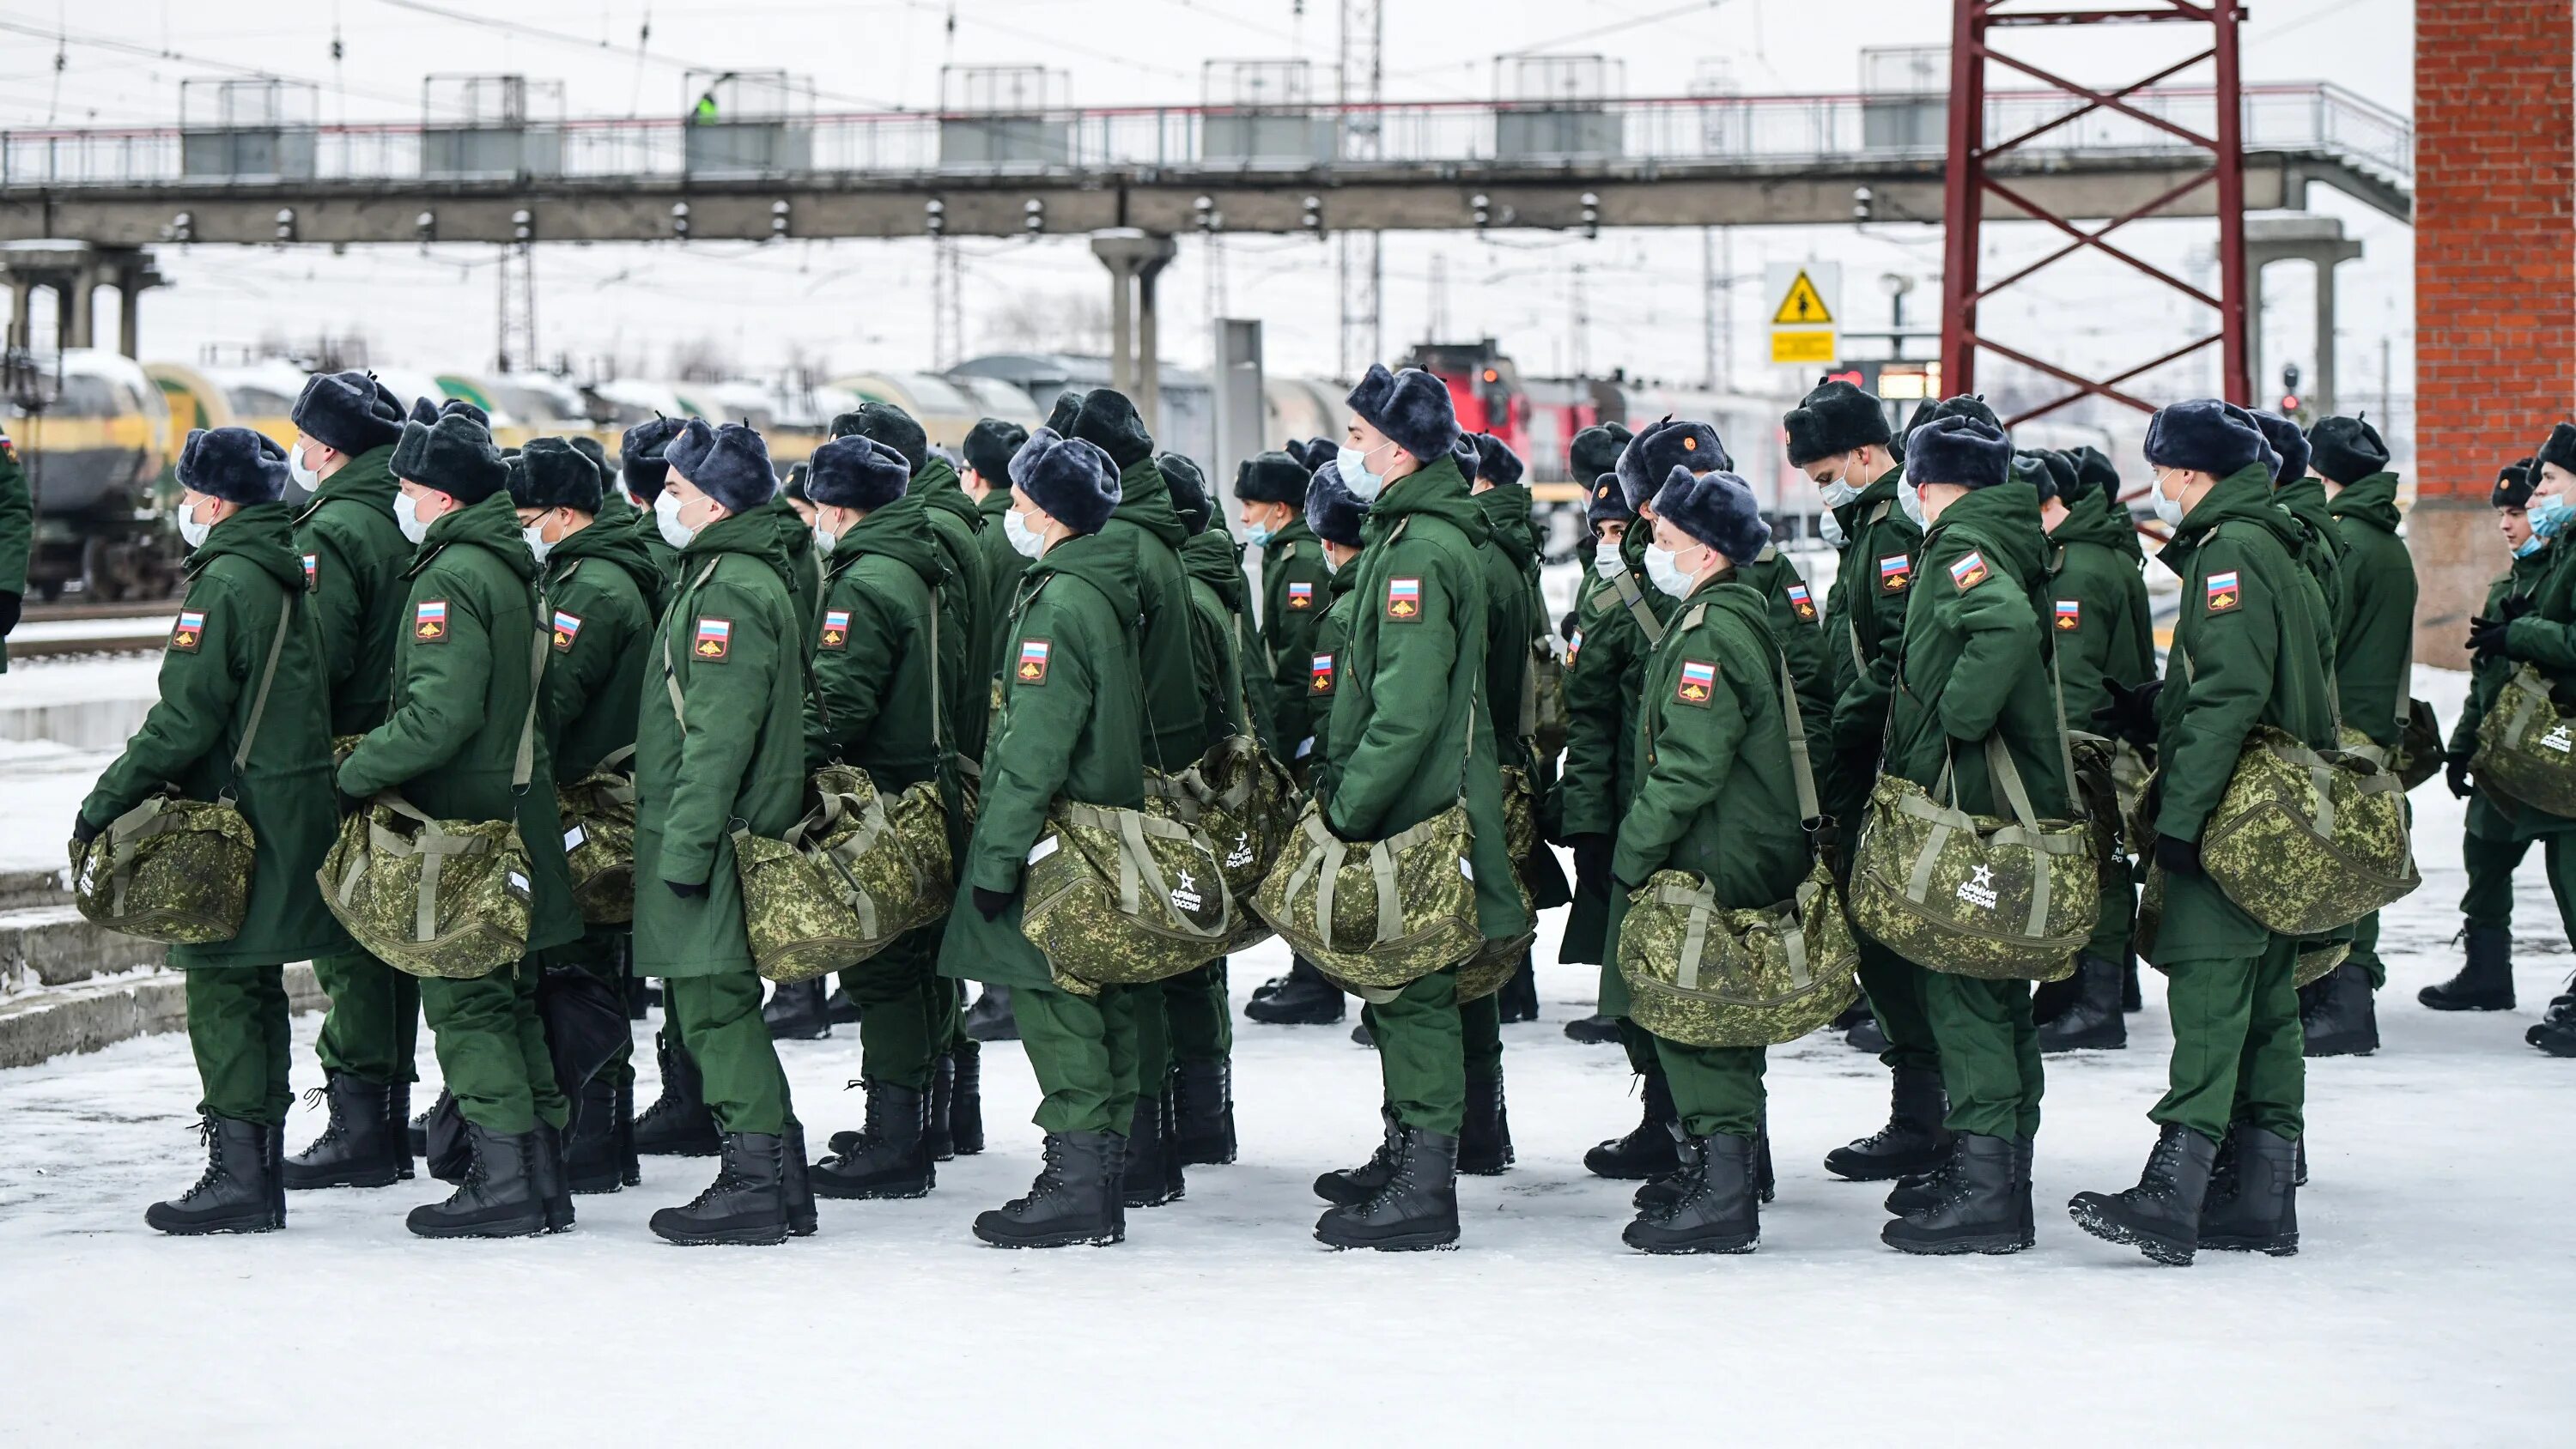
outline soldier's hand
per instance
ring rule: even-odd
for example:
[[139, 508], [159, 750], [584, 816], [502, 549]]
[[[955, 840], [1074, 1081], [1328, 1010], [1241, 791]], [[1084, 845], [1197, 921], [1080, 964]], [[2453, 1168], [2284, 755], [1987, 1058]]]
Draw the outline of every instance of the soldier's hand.
[[2537, 608], [2536, 597], [2529, 595], [2509, 595], [2503, 602], [2500, 608], [2500, 619], [2508, 622], [2531, 613]]
[[4, 638], [13, 631], [22, 614], [23, 595], [20, 591], [0, 589], [0, 638]]
[[997, 891], [981, 886], [972, 887], [972, 901], [977, 912], [987, 921], [996, 920], [1018, 894], [1017, 890]]
[[335, 789], [337, 813], [343, 820], [361, 813], [368, 808], [368, 800], [364, 797], [350, 794]]
[[697, 899], [706, 897], [710, 890], [706, 883], [685, 883], [665, 879], [665, 886], [677, 897], [683, 899]]
[[71, 838], [76, 845], [86, 845], [103, 833], [104, 826], [92, 824], [84, 817], [77, 816]]
[[2479, 616], [2471, 621], [2468, 645], [2474, 659], [2479, 660], [2508, 657], [2506, 642], [2509, 631], [2509, 621]]
[[2159, 834], [2154, 853], [2155, 862], [2170, 875], [2197, 877], [2205, 874], [2198, 842]]
[[1588, 832], [1569, 836], [1565, 842], [1574, 857], [1578, 888], [1587, 894], [1608, 896], [1612, 886], [1611, 866], [1614, 844], [1611, 836], [1606, 833]]
[[2470, 757], [2463, 754], [2455, 754], [2448, 757], [2445, 764], [2444, 775], [2446, 787], [2457, 798], [2466, 800], [2475, 792], [2470, 779]]

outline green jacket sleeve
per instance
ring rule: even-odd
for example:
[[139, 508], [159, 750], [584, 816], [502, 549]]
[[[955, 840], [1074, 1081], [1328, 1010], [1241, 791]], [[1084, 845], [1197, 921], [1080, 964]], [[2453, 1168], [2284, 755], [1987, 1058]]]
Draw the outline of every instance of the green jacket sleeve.
[[[2037, 612], [2047, 622], [2061, 702], [2069, 729], [2099, 733], [2093, 713], [2110, 702], [2104, 682], [2108, 675], [2112, 638], [2118, 623], [2113, 614], [2117, 601], [2110, 591], [2088, 587], [2089, 580], [2071, 567], [2046, 582]], [[2072, 616], [2057, 613], [2057, 600], [2062, 598], [2077, 605]]]
[[[664, 825], [660, 860], [649, 867], [660, 880], [682, 884], [703, 884], [711, 878], [718, 845], [728, 834], [760, 733], [755, 724], [766, 714], [776, 670], [801, 668], [802, 639], [791, 633], [800, 627], [802, 605], [793, 601], [784, 618], [756, 595], [724, 580], [720, 574], [693, 595], [690, 618], [672, 620], [675, 636], [683, 640], [695, 634], [697, 618], [710, 616], [730, 620], [729, 648], [722, 661], [692, 660], [683, 694], [685, 711], [679, 763]], [[654, 662], [651, 688], [660, 687], [659, 662]]]
[[1075, 625], [1072, 611], [1050, 597], [1053, 588], [1043, 588], [1025, 607], [1011, 646], [1016, 652], [1022, 640], [1044, 640], [1050, 654], [1042, 681], [1030, 684], [1005, 673], [1007, 684], [999, 730], [986, 755], [979, 811], [964, 884], [1007, 893], [1018, 887], [1028, 853], [1044, 831], [1047, 809], [1063, 788], [1092, 710], [1099, 679], [1087, 654], [1092, 647], [1121, 647], [1116, 635], [1105, 641], [1089, 640]]
[[805, 697], [807, 767], [810, 773], [844, 752], [851, 743], [865, 738], [880, 714], [896, 671], [903, 626], [876, 590], [844, 586], [831, 592], [830, 608], [847, 608], [851, 616], [843, 644], [839, 648], [819, 647], [813, 655], [811, 685]]
[[1937, 711], [1944, 732], [1955, 741], [1974, 744], [1993, 732], [2012, 693], [2014, 681], [2040, 655], [2040, 632], [2028, 599], [2013, 581], [1990, 574], [1964, 588], [1955, 587], [1945, 569], [1935, 571], [1936, 606], [1944, 611], [1962, 639], [1960, 657], [1944, 684]]
[[[200, 577], [182, 604], [182, 612], [203, 615], [204, 624], [191, 648], [176, 633], [165, 651], [158, 677], [159, 697], [140, 728], [79, 809], [80, 819], [102, 827], [184, 774], [218, 745], [251, 670], [264, 662], [268, 639], [252, 640], [239, 602], [220, 578]], [[255, 648], [262, 658], [255, 664], [248, 655]]]
[[1445, 569], [1425, 550], [1417, 571], [1410, 560], [1389, 569], [1419, 576], [1421, 612], [1407, 621], [1381, 620], [1375, 630], [1377, 646], [1364, 687], [1372, 706], [1362, 722], [1362, 733], [1343, 757], [1327, 822], [1343, 839], [1377, 839], [1379, 823], [1425, 771], [1459, 771], [1462, 767], [1443, 735], [1443, 702], [1449, 698], [1449, 680], [1459, 654], [1461, 630], [1486, 628], [1483, 601]]
[[344, 535], [326, 521], [332, 507], [327, 505], [297, 542], [302, 551], [313, 555], [313, 602], [322, 640], [323, 658], [331, 689], [336, 699], [364, 652], [362, 637], [369, 610], [364, 571], [356, 566]]
[[[1307, 696], [1314, 638], [1330, 602], [1330, 575], [1324, 564], [1320, 542], [1301, 540], [1286, 549], [1284, 559], [1265, 552], [1263, 572], [1263, 610], [1260, 632], [1267, 646], [1273, 722], [1288, 751], [1312, 732]], [[1246, 672], [1253, 671], [1253, 661], [1247, 656]]]
[[2158, 834], [2197, 841], [2228, 785], [2248, 734], [2261, 719], [2275, 687], [2282, 622], [2279, 605], [2266, 588], [2249, 585], [2263, 578], [2244, 564], [2241, 553], [2214, 535], [2185, 581], [2185, 610], [2194, 610], [2195, 588], [2209, 573], [2236, 570], [2248, 581], [2235, 608], [2213, 614], [2203, 609], [2186, 622], [2192, 637], [2174, 651], [2168, 669], [2189, 669], [2179, 712], [2159, 725], [2161, 803], [2156, 823]]
[[1232, 638], [1232, 617], [1212, 591], [1193, 581], [1191, 588], [1193, 653], [1206, 670], [1203, 713], [1204, 727], [1212, 740], [1248, 730], [1251, 726], [1243, 707], [1243, 680], [1239, 657]]
[[[1653, 744], [1642, 764], [1639, 786], [1618, 826], [1612, 873], [1621, 881], [1635, 886], [1664, 864], [1697, 815], [1715, 799], [1733, 766], [1747, 733], [1748, 711], [1771, 708], [1777, 680], [1737, 681], [1719, 667], [1716, 687], [1707, 706], [1661, 697], [1660, 670], [1650, 675], [1650, 687], [1657, 687], [1659, 697], [1643, 706], [1653, 712]], [[1684, 640], [1683, 659], [1698, 659]], [[1714, 665], [1718, 656], [1710, 651], [1706, 660]]]
[[1561, 829], [1566, 836], [1614, 833], [1618, 826], [1616, 783], [1620, 732], [1628, 716], [1626, 698], [1619, 686], [1634, 647], [1643, 642], [1623, 610], [1601, 612], [1590, 631], [1582, 631], [1564, 685], [1568, 727], [1565, 762], [1559, 785], [1563, 817]]
[[26, 476], [8, 439], [0, 435], [0, 590], [23, 594], [27, 586], [33, 546], [33, 514], [31, 496]]
[[[339, 770], [339, 787], [349, 795], [364, 796], [395, 787], [449, 763], [479, 732], [495, 656], [489, 621], [476, 614], [474, 590], [455, 587], [434, 564], [415, 578], [407, 603], [397, 662], [399, 689], [386, 722], [365, 735]], [[422, 609], [430, 605], [443, 606], [443, 624], [434, 638], [422, 639]], [[525, 667], [513, 658], [509, 667]]]
[[[609, 612], [602, 594], [586, 585], [579, 568], [545, 599], [539, 620], [554, 641], [542, 683], [544, 698], [542, 717], [551, 752], [561, 744], [562, 731], [587, 711], [619, 669], [621, 650], [637, 647], [631, 639], [617, 637], [607, 625]], [[568, 645], [566, 631], [554, 627], [559, 622], [572, 622]], [[594, 561], [590, 566], [603, 569], [614, 566]], [[557, 621], [557, 614], [571, 616], [570, 621]]]

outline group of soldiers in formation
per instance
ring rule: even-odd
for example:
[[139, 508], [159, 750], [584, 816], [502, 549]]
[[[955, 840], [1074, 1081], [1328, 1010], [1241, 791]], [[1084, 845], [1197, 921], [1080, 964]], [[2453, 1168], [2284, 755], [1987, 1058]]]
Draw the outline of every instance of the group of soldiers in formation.
[[[2346, 964], [2296, 990], [2297, 940], [2266, 931], [2203, 876], [2199, 834], [2255, 724], [2329, 745], [2337, 717], [2396, 747], [2416, 593], [2382, 438], [2362, 419], [2289, 420], [2202, 399], [2157, 413], [2145, 441], [2163, 563], [2183, 580], [2173, 670], [2159, 678], [2140, 541], [2110, 462], [2098, 451], [2020, 452], [1977, 397], [1922, 406], [1900, 438], [1881, 399], [1833, 380], [1784, 418], [1789, 461], [1818, 486], [1836, 577], [1815, 597], [1707, 422], [1587, 428], [1570, 445], [1593, 542], [1574, 614], [1548, 619], [1522, 462], [1493, 437], [1463, 434], [1439, 379], [1375, 366], [1352, 393], [1347, 433], [1246, 461], [1230, 487], [1260, 561], [1257, 602], [1216, 492], [1111, 389], [1067, 394], [1037, 432], [987, 418], [964, 439], [962, 473], [894, 406], [849, 412], [785, 488], [751, 427], [660, 419], [629, 430], [614, 462], [587, 440], [540, 438], [506, 454], [468, 403], [410, 411], [367, 373], [315, 376], [295, 406], [291, 450], [237, 427], [192, 434], [178, 469], [187, 587], [149, 718], [78, 811], [79, 842], [161, 789], [236, 800], [258, 835], [246, 923], [231, 941], [173, 948], [203, 1087], [204, 1176], [146, 1218], [171, 1234], [277, 1229], [290, 1190], [390, 1187], [430, 1158], [455, 1190], [408, 1216], [423, 1237], [515, 1236], [569, 1228], [575, 1195], [637, 1186], [642, 1155], [716, 1156], [713, 1183], [650, 1221], [672, 1243], [776, 1243], [817, 1230], [816, 1200], [921, 1197], [946, 1159], [983, 1150], [978, 1039], [963, 1026], [963, 984], [983, 982], [1041, 1086], [1045, 1165], [1027, 1194], [976, 1218], [974, 1234], [1002, 1247], [1119, 1242], [1127, 1213], [1180, 1199], [1186, 1167], [1235, 1159], [1225, 962], [1149, 985], [1066, 991], [1019, 929], [1023, 878], [1052, 801], [1139, 807], [1147, 771], [1180, 772], [1226, 735], [1256, 732], [1348, 842], [1387, 840], [1522, 767], [1574, 879], [1523, 897], [1497, 842], [1475, 842], [1476, 923], [1490, 942], [1526, 941], [1536, 907], [1569, 906], [1562, 960], [1612, 963], [1627, 896], [1661, 869], [1698, 872], [1726, 908], [1787, 900], [1820, 857], [1847, 872], [1864, 804], [1882, 774], [1949, 789], [1961, 810], [2002, 813], [1981, 747], [1999, 740], [2043, 816], [2074, 811], [2056, 761], [2071, 721], [2162, 765], [2126, 870], [2105, 872], [2096, 931], [2062, 987], [1930, 972], [1863, 936], [1859, 1006], [1839, 1025], [1893, 1074], [1889, 1120], [1824, 1159], [1840, 1178], [1892, 1182], [1884, 1241], [1911, 1254], [2026, 1249], [2046, 1052], [2121, 1047], [2136, 995], [2133, 874], [2162, 867], [2162, 913], [2148, 959], [2167, 975], [2175, 1044], [2154, 1147], [2137, 1184], [2069, 1204], [2085, 1230], [2178, 1263], [2200, 1246], [2294, 1252], [2306, 1056], [2373, 1049], [2376, 918], [2351, 929]], [[809, 773], [832, 761], [861, 766], [881, 791], [976, 781], [951, 912], [841, 976], [763, 997], [732, 862], [733, 832], [780, 836], [805, 809]], [[1383, 1136], [1372, 1156], [1317, 1179], [1325, 1244], [1413, 1249], [1457, 1240], [1457, 1179], [1511, 1166], [1500, 1022], [1535, 1013], [1525, 955], [1515, 982], [1463, 1003], [1455, 967], [1371, 997], [1360, 1016], [1384, 1070]], [[2575, 509], [2576, 427], [2562, 425], [2493, 491], [2512, 563], [2476, 628], [2476, 685], [2447, 776], [2471, 805], [2465, 966], [2422, 996], [2435, 1009], [2508, 1009], [2510, 872], [2536, 837], [2563, 909], [2576, 898], [2575, 824], [2482, 792], [2466, 766], [2479, 715], [2515, 662], [2576, 681], [2576, 570], [2551, 543]], [[1662, 1041], [1628, 1021], [1619, 970], [1604, 966], [1600, 1013], [1568, 1028], [1620, 1043], [1642, 1083], [1643, 1120], [1585, 1156], [1592, 1173], [1639, 1183], [1626, 1242], [1648, 1253], [1749, 1251], [1773, 1186], [1760, 1049]], [[413, 978], [356, 949], [321, 901], [314, 870], [345, 819], [387, 791], [436, 818], [515, 821], [530, 857], [528, 956], [483, 978]], [[660, 995], [659, 1101], [637, 1113], [628, 1045], [583, 1081], [558, 1080], [543, 1001], [566, 972]], [[568, 890], [557, 784], [631, 771], [636, 815], [631, 921], [584, 921]], [[771, 1029], [856, 1017], [865, 1117], [813, 1156]], [[318, 1041], [328, 1125], [291, 1157], [287, 962], [310, 959], [330, 1004]], [[1342, 994], [1303, 958], [1249, 1006], [1257, 1021], [1338, 1021]], [[445, 1092], [411, 1121], [417, 1025], [427, 1018]], [[1563, 695], [1562, 759], [1530, 728], [1540, 684]], [[2560, 998], [2531, 1040], [2576, 1055], [2576, 1003]], [[1792, 796], [1794, 718], [1819, 781], [1813, 807]]]

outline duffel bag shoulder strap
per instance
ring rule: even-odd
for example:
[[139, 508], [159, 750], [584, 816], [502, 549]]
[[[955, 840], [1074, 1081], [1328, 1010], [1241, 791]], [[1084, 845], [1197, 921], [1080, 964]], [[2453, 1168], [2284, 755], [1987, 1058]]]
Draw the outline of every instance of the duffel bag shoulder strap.
[[1790, 668], [1784, 653], [1775, 651], [1795, 796], [1802, 822], [1814, 822], [1821, 818], [1821, 806], [1812, 772], [1809, 745], [1804, 730], [1803, 714], [1795, 693]]
[[[1193, 833], [1188, 827], [1137, 810], [1100, 807], [1067, 800], [1061, 808], [1067, 823], [1105, 830], [1120, 841], [1117, 888], [1119, 913], [1132, 918], [1143, 914], [1144, 891], [1149, 885], [1155, 898], [1169, 904], [1170, 888], [1146, 838], [1148, 834], [1191, 843]], [[1215, 930], [1201, 932], [1187, 916], [1175, 908], [1169, 915], [1182, 930], [1211, 939], [1222, 939], [1231, 929], [1231, 912], [1226, 913]]]
[[547, 632], [542, 627], [532, 633], [529, 683], [530, 696], [518, 742], [512, 777], [513, 794], [524, 794], [532, 781], [536, 742], [536, 726], [542, 698], [542, 682], [548, 663], [549, 641]]
[[1632, 573], [1624, 564], [1611, 580], [1623, 604], [1642, 632], [1651, 648], [1660, 646], [1667, 632], [1667, 626], [1656, 617], [1635, 582]]
[[297, 591], [285, 590], [278, 623], [270, 644], [243, 733], [231, 760], [232, 786], [227, 787], [223, 797], [229, 801], [246, 767], [263, 718], [288, 633], [300, 607], [301, 595]]

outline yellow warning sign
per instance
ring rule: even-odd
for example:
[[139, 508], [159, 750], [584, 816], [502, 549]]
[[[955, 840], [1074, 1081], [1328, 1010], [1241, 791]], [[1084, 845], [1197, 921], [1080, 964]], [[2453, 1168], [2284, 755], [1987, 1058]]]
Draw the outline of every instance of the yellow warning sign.
[[1773, 363], [1788, 365], [1829, 364], [1837, 359], [1836, 333], [1832, 330], [1804, 331], [1775, 329], [1771, 334], [1771, 359]]
[[1773, 326], [1794, 326], [1829, 327], [1833, 325], [1833, 317], [1818, 289], [1804, 268], [1797, 272], [1794, 280], [1783, 298], [1773, 320]]

